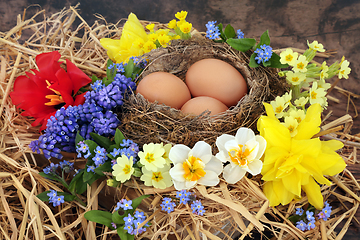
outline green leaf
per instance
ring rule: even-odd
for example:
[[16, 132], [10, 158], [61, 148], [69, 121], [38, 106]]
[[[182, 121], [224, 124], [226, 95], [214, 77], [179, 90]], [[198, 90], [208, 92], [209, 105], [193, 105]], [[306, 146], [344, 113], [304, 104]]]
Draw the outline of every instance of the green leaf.
[[[106, 71], [107, 77], [111, 82], [113, 81], [115, 76], [117, 72], [115, 68], [109, 69], [109, 66], [113, 64], [113, 62], [109, 59], [107, 62], [107, 67]], [[104, 83], [104, 80], [103, 81]]]
[[138, 206], [140, 205], [142, 200], [150, 196], [151, 195], [143, 195], [139, 197], [133, 200], [132, 199], [132, 204], [131, 204], [133, 208], [130, 212], [131, 212], [132, 215], [133, 213]]
[[269, 67], [271, 65], [270, 58], [269, 61], [263, 62], [263, 66], [265, 67]]
[[89, 149], [90, 152], [92, 156], [94, 156], [94, 152], [96, 148], [98, 145], [97, 143], [91, 140], [85, 140], [84, 142], [88, 145]]
[[118, 129], [116, 129], [115, 135], [115, 139], [114, 139], [116, 144], [119, 146], [120, 146], [120, 145], [125, 138], [122, 132]]
[[39, 175], [45, 178], [51, 179], [52, 180], [61, 182], [61, 178], [59, 176], [51, 174], [45, 174], [44, 172], [40, 172]]
[[87, 183], [83, 181], [83, 176], [86, 171], [85, 169], [84, 172], [81, 173], [81, 177], [82, 176], [79, 180], [75, 182], [75, 186], [76, 192], [77, 194], [81, 194], [85, 192], [87, 189]]
[[96, 82], [98, 80], [99, 80], [97, 76], [96, 75], [92, 75], [91, 80], [92, 78], [92, 83], [91, 81], [92, 84]]
[[69, 185], [68, 191], [69, 190], [70, 192], [74, 192], [76, 188], [77, 181], [81, 181], [79, 182], [83, 183], [83, 179], [84, 169], [83, 169], [79, 171], [71, 181]]
[[64, 201], [70, 202], [74, 200], [75, 196], [71, 194], [64, 192], [58, 192], [58, 196], [64, 196]]
[[249, 66], [255, 68], [259, 66], [259, 63], [258, 65], [256, 61], [255, 58], [257, 54], [255, 53], [253, 53], [250, 58]]
[[129, 59], [128, 63], [124, 66], [125, 73], [123, 74], [128, 78], [130, 78], [132, 76], [134, 69], [134, 63], [132, 59]]
[[95, 169], [95, 173], [99, 174], [100, 176], [104, 176], [104, 173], [102, 172], [110, 172], [112, 171], [111, 162], [112, 161], [107, 161], [102, 165], [100, 166]]
[[236, 37], [236, 34], [234, 28], [229, 24], [225, 27], [225, 31], [224, 32], [227, 39]]
[[123, 221], [124, 215], [119, 215], [118, 211], [115, 211], [112, 215], [112, 221], [117, 224], [125, 224], [125, 223], [124, 219]]
[[220, 33], [223, 32], [223, 27], [222, 23], [221, 23], [217, 25], [218, 29], [219, 29]]
[[282, 64], [280, 61], [280, 56], [273, 52], [271, 58], [269, 60], [270, 64], [271, 63], [270, 67], [275, 68], [286, 68], [290, 66], [287, 64]]
[[37, 195], [38, 198], [42, 201], [48, 201], [49, 200], [49, 196], [46, 195], [49, 193], [50, 193], [50, 191], [47, 191], [43, 192]]
[[109, 138], [102, 136], [99, 135], [95, 133], [91, 132], [90, 131], [90, 136], [94, 139], [96, 143], [100, 145], [102, 147], [106, 149], [112, 144], [111, 140]]
[[84, 215], [85, 218], [90, 221], [102, 224], [108, 227], [112, 227], [111, 222], [112, 224], [112, 214], [109, 212], [107, 212], [99, 210], [93, 210], [86, 212]]
[[75, 140], [76, 146], [80, 141], [84, 141], [84, 139], [80, 134], [78, 130], [76, 136]]
[[130, 236], [130, 234], [126, 233], [128, 232], [124, 230], [123, 227], [119, 227], [118, 229], [117, 227], [117, 232], [121, 240], [129, 240], [128, 236]]
[[270, 45], [270, 39], [269, 34], [267, 29], [262, 35], [261, 34], [259, 46], [264, 45], [262, 44], [269, 45]]
[[231, 39], [227, 39], [226, 41], [230, 46], [239, 51], [245, 52], [252, 48], [256, 43], [256, 40], [251, 38], [233, 39], [232, 37]]

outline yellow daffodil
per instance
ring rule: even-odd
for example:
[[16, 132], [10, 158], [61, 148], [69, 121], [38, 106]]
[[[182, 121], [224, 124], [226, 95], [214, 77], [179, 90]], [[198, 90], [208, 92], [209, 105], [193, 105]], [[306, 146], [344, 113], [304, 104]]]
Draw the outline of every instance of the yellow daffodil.
[[300, 123], [297, 128], [297, 134], [292, 138], [288, 128], [281, 124], [279, 120], [275, 118], [273, 109], [269, 104], [264, 103], [266, 111], [268, 116], [261, 116], [257, 124], [260, 134], [266, 140], [267, 146], [264, 155], [263, 167], [261, 172], [264, 180], [263, 191], [270, 202], [270, 206], [285, 205], [295, 199], [301, 198], [302, 189], [306, 194], [310, 203], [318, 209], [322, 209], [323, 205], [323, 198], [320, 189], [320, 184], [331, 184], [323, 175], [334, 175], [343, 171], [346, 165], [344, 161], [335, 151], [341, 148], [344, 145], [339, 141], [334, 140], [326, 141], [322, 141], [318, 138], [311, 138], [320, 131], [321, 115], [321, 106], [318, 104], [314, 104], [309, 107], [305, 117]]
[[320, 43], [317, 42], [319, 41], [314, 41], [310, 44], [309, 44], [308, 40], [307, 42], [309, 49], [314, 50], [320, 52], [324, 52], [325, 50], [322, 44]]
[[139, 47], [138, 43], [141, 42], [145, 43], [147, 40], [147, 35], [143, 27], [138, 19], [135, 14], [131, 13], [129, 14], [128, 19], [124, 25], [121, 36], [120, 40], [105, 38], [100, 39], [101, 44], [107, 51], [109, 58], [113, 61], [117, 63], [123, 62], [127, 62], [130, 57], [142, 55], [144, 53], [143, 49]]
[[145, 186], [152, 186], [156, 188], [163, 189], [164, 189], [173, 185], [173, 183], [171, 177], [169, 173], [170, 166], [168, 165], [164, 165], [164, 167], [160, 168], [155, 171], [149, 171], [144, 167], [142, 167], [142, 170], [143, 174], [140, 179], [140, 180], [144, 181]]
[[290, 66], [294, 66], [296, 62], [298, 57], [298, 53], [293, 51], [293, 50], [289, 48], [280, 53], [280, 62], [283, 64], [289, 64]]
[[230, 162], [230, 164], [226, 165], [223, 172], [224, 179], [230, 184], [234, 184], [243, 178], [247, 171], [253, 175], [256, 175], [260, 173], [263, 165], [260, 159], [265, 151], [266, 146], [266, 142], [264, 138], [258, 135], [255, 136], [254, 132], [251, 129], [242, 127], [243, 128], [239, 128], [235, 136], [224, 134], [217, 138], [216, 142], [219, 152], [215, 155], [220, 161], [225, 162]]
[[223, 168], [221, 161], [212, 155], [211, 146], [205, 142], [199, 140], [192, 149], [182, 144], [178, 144], [172, 147], [169, 154], [170, 159], [174, 165], [169, 172], [172, 178], [174, 183], [174, 187], [178, 190], [189, 189], [193, 187], [197, 184], [208, 186], [214, 186], [218, 184], [219, 180], [218, 175], [222, 172]]
[[339, 79], [343, 78], [348, 79], [348, 74], [349, 74], [351, 70], [352, 69], [348, 67], [350, 63], [348, 62], [350, 61], [344, 60], [346, 61], [342, 61], [340, 70], [339, 71], [338, 77]]
[[166, 164], [166, 160], [163, 157], [165, 150], [161, 144], [158, 144], [150, 143], [148, 144], [144, 144], [143, 147], [143, 151], [139, 151], [138, 155], [140, 159], [140, 163], [143, 164], [145, 168], [149, 171], [151, 171], [155, 172], [160, 168], [161, 168]]
[[112, 174], [116, 179], [116, 181], [120, 181], [122, 183], [130, 179], [134, 171], [133, 164], [133, 158], [131, 155], [130, 160], [126, 155], [122, 155], [122, 156], [117, 158], [116, 163], [112, 168], [113, 168], [113, 170]]
[[293, 85], [298, 85], [303, 82], [304, 82], [306, 78], [306, 74], [300, 72], [296, 72], [288, 71], [286, 74], [286, 79]]
[[295, 72], [306, 72], [307, 70], [306, 66], [308, 65], [308, 61], [307, 61], [305, 56], [304, 55], [300, 55], [296, 62], [295, 63], [292, 69]]
[[177, 26], [177, 21], [174, 19], [172, 20], [168, 23], [168, 27], [171, 29], [175, 29]]
[[181, 21], [186, 19], [187, 13], [189, 12], [185, 11], [180, 11], [182, 12], [177, 12], [175, 15], [175, 17]]

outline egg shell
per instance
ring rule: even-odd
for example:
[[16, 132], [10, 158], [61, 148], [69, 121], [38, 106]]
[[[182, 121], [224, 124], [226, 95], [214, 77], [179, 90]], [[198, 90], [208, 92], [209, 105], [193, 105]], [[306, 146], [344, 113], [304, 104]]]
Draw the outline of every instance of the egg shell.
[[215, 98], [219, 100], [229, 107], [236, 105], [241, 98], [246, 95], [248, 90], [246, 82], [243, 76], [239, 73], [240, 72], [228, 63], [218, 59], [203, 59], [193, 64], [188, 70], [186, 74], [186, 83], [193, 97], [203, 96], [207, 96]]
[[154, 72], [144, 77], [140, 82], [137, 87], [136, 92], [144, 96], [148, 101], [153, 102], [158, 101], [159, 104], [164, 104], [173, 108], [180, 109], [184, 103], [190, 100], [191, 96], [190, 92], [185, 83], [181, 79], [174, 75], [170, 73], [164, 72]]
[[199, 96], [201, 97], [196, 97], [191, 99], [184, 104], [181, 109], [182, 113], [191, 113], [197, 115], [198, 115], [207, 110], [211, 111], [210, 115], [215, 115], [223, 112], [227, 110], [228, 110], [228, 108], [225, 104], [214, 98], [205, 96]]

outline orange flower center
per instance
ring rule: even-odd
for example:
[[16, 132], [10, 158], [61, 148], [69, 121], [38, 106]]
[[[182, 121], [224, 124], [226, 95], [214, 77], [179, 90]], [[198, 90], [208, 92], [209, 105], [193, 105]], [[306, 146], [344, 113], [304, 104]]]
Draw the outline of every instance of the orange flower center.
[[46, 87], [55, 93], [55, 95], [47, 95], [44, 97], [50, 100], [50, 101], [46, 103], [45, 104], [45, 105], [50, 106], [54, 106], [65, 103], [60, 93], [61, 92], [59, 92], [55, 90], [50, 88], [50, 86], [51, 84], [46, 80], [47, 85], [49, 85]]
[[233, 149], [228, 152], [229, 155], [231, 160], [236, 164], [240, 166], [247, 166], [249, 162], [248, 159], [248, 157], [253, 150], [249, 150], [247, 147], [245, 150], [243, 150], [244, 146], [239, 144], [239, 149]]
[[129, 174], [131, 169], [130, 165], [125, 165], [125, 168], [124, 166], [123, 171], [125, 174]]
[[191, 181], [196, 181], [200, 179], [201, 177], [205, 176], [206, 172], [204, 170], [205, 165], [202, 161], [201, 159], [191, 156], [183, 163], [183, 167], [185, 172], [185, 174], [183, 175], [186, 180]]

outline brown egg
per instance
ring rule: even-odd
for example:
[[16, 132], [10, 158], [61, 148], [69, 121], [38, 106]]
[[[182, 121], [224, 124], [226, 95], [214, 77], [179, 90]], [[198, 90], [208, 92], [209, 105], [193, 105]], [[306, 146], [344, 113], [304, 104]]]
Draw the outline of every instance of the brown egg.
[[242, 75], [231, 65], [221, 60], [215, 59], [203, 59], [193, 64], [188, 70], [186, 74], [186, 83], [193, 97], [203, 96], [207, 96], [215, 98], [222, 102], [229, 107], [237, 104], [237, 103], [248, 91], [246, 82]]
[[214, 98], [205, 96], [199, 96], [201, 97], [196, 97], [191, 99], [184, 104], [181, 109], [182, 112], [187, 113], [191, 113], [197, 115], [198, 115], [207, 110], [211, 111], [210, 115], [215, 115], [225, 111], [229, 108], [224, 104], [218, 100]]
[[181, 79], [174, 75], [166, 72], [154, 72], [144, 77], [140, 82], [137, 87], [136, 92], [141, 94], [145, 98], [151, 102], [155, 102], [156, 101], [160, 104], [164, 104], [173, 108], [180, 109], [184, 103], [188, 101], [191, 97], [189, 90], [186, 85]]

